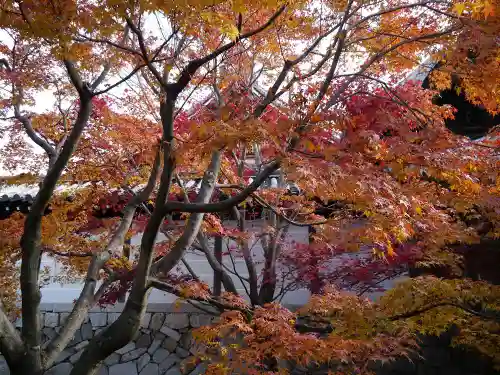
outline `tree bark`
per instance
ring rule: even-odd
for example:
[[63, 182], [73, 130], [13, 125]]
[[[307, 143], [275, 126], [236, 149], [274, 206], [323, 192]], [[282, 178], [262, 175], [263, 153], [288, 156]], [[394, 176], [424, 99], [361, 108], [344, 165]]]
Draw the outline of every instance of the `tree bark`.
[[0, 301], [0, 352], [4, 357], [8, 365], [12, 372], [22, 364], [24, 355], [24, 344], [19, 334], [5, 312], [1, 300]]
[[[198, 240], [210, 266], [211, 266], [214, 272], [214, 295], [219, 296], [221, 292], [221, 282], [227, 292], [231, 292], [237, 294], [237, 290], [231, 277], [223, 268], [222, 263], [222, 237], [218, 235], [215, 239], [214, 252], [212, 253], [209, 248], [208, 243], [205, 237], [201, 232], [198, 235]], [[218, 249], [220, 254], [220, 258], [217, 257]], [[216, 288], [218, 283], [218, 289]]]
[[59, 155], [45, 177], [38, 193], [24, 224], [24, 231], [21, 239], [22, 259], [20, 280], [22, 296], [22, 308], [23, 320], [22, 335], [27, 353], [22, 362], [28, 364], [34, 373], [41, 372], [43, 365], [41, 345], [40, 311], [39, 307], [41, 296], [39, 286], [39, 273], [41, 258], [40, 242], [41, 238], [41, 222], [44, 211], [52, 195], [58, 181], [71, 156], [88, 121], [92, 109], [91, 94], [88, 89], [82, 82], [77, 71], [71, 62], [65, 61], [68, 73], [80, 97], [80, 106], [75, 123]]
[[51, 340], [44, 351], [45, 355], [45, 368], [50, 367], [60, 353], [71, 339], [75, 332], [80, 326], [87, 314], [89, 309], [97, 302], [94, 295], [99, 276], [99, 271], [110, 257], [112, 253], [118, 253], [125, 240], [125, 237], [132, 223], [133, 217], [138, 206], [149, 197], [155, 185], [159, 172], [161, 156], [161, 151], [158, 150], [148, 182], [142, 191], [136, 195], [129, 201], [124, 210], [124, 214], [119, 226], [113, 235], [105, 249], [100, 253], [93, 256], [87, 272], [85, 283], [82, 291], [74, 307], [62, 329], [55, 338]]
[[147, 305], [150, 288], [148, 280], [154, 253], [154, 246], [159, 230], [164, 218], [163, 209], [170, 190], [175, 167], [173, 125], [173, 116], [176, 97], [166, 92], [166, 101], [161, 104], [160, 113], [162, 119], [164, 152], [163, 157], [163, 170], [154, 209], [144, 231], [141, 242], [139, 262], [136, 268], [135, 275], [130, 294], [123, 311], [117, 320], [102, 332], [92, 339], [71, 371], [71, 375], [92, 375], [97, 372], [100, 362], [114, 352], [128, 343], [138, 330]]
[[[191, 214], [187, 222], [185, 230], [173, 247], [169, 252], [161, 261], [157, 263], [152, 271], [152, 276], [154, 277], [160, 273], [166, 275], [181, 259], [186, 249], [190, 247], [197, 236], [203, 220], [204, 214], [202, 212]], [[220, 160], [221, 156], [219, 151], [214, 151], [212, 154], [212, 160], [203, 178], [201, 187], [195, 203], [189, 203], [191, 204], [203, 206], [204, 205], [209, 205], [209, 201], [214, 191], [220, 168]]]
[[[221, 264], [222, 262], [222, 250], [223, 240], [222, 236], [216, 236], [214, 246], [214, 259], [217, 263], [214, 262], [214, 264], [218, 264], [221, 268], [219, 270], [215, 270], [213, 266], [214, 271], [214, 295], [219, 296], [221, 295], [221, 291], [223, 275], [223, 272]], [[232, 284], [232, 280], [229, 276], [230, 284]], [[227, 287], [224, 288], [228, 291]]]

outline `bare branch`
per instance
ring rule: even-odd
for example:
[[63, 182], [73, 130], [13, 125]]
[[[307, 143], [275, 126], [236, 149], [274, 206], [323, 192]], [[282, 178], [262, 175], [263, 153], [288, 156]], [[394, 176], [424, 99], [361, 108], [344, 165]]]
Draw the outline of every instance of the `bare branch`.
[[[247, 309], [236, 306], [226, 304], [220, 301], [215, 298], [190, 297], [189, 299], [202, 302], [209, 303], [217, 308], [222, 311], [227, 310], [235, 310], [243, 312], [246, 314], [251, 314], [251, 309], [249, 308]], [[160, 280], [156, 278], [149, 278], [149, 285], [155, 288], [184, 298], [179, 288]]]
[[135, 55], [141, 56], [140, 52], [133, 49], [122, 44], [116, 43], [106, 39], [99, 39], [88, 37], [84, 35], [80, 34], [80, 39], [76, 39], [76, 41], [83, 42], [83, 41], [87, 41], [104, 44], [107, 44], [116, 48]]
[[176, 83], [172, 87], [172, 92], [175, 97], [185, 88], [199, 67], [212, 60], [223, 53], [227, 51], [243, 40], [247, 39], [262, 32], [272, 25], [277, 18], [286, 10], [286, 4], [278, 9], [269, 19], [266, 23], [255, 29], [239, 36], [237, 39], [217, 49], [211, 53], [203, 57], [191, 61], [181, 73], [179, 78]]
[[459, 27], [452, 27], [443, 31], [429, 34], [421, 35], [401, 41], [373, 55], [368, 61], [364, 63], [360, 70], [353, 76], [347, 80], [334, 92], [329, 100], [325, 105], [325, 109], [329, 108], [335, 103], [336, 103], [339, 97], [352, 82], [353, 82], [357, 75], [362, 74], [372, 65], [382, 57], [404, 45], [414, 42], [427, 39], [433, 39], [438, 38], [442, 36], [447, 35], [459, 29]]
[[188, 271], [193, 278], [194, 280], [199, 281], [201, 281], [200, 280], [198, 276], [187, 261], [186, 260], [184, 256], [183, 258], [182, 256], [181, 261]]
[[110, 85], [104, 89], [100, 91], [93, 93], [93, 96], [95, 96], [103, 94], [110, 91], [111, 90], [123, 83], [127, 81], [132, 77], [139, 71], [144, 67], [147, 65], [145, 64], [140, 64], [135, 67], [132, 71], [116, 82]]
[[[106, 62], [101, 73], [98, 77], [91, 85], [91, 90], [95, 90], [104, 80], [109, 72], [111, 68], [111, 66], [110, 61]], [[128, 38], [129, 32], [129, 27], [125, 25], [124, 33], [120, 45], [125, 45]]]
[[392, 321], [410, 318], [416, 316], [420, 315], [426, 312], [436, 308], [443, 307], [454, 307], [464, 311], [471, 315], [476, 316], [482, 319], [495, 321], [500, 322], [500, 312], [494, 310], [490, 310], [480, 311], [459, 303], [451, 302], [440, 302], [438, 303], [432, 304], [409, 312], [391, 316], [388, 319]]
[[[243, 285], [247, 294], [250, 298], [252, 304], [254, 305], [258, 304], [258, 277], [256, 268], [252, 258], [251, 251], [248, 245], [248, 241], [244, 239], [242, 242], [242, 252], [246, 267], [249, 275], [248, 280], [250, 290], [248, 291], [244, 283], [242, 282]], [[238, 227], [240, 231], [245, 231], [245, 218], [243, 214], [242, 216], [235, 205], [232, 209], [232, 211], [235, 215], [238, 223]], [[230, 252], [229, 255], [233, 263], [232, 255]]]
[[159, 83], [163, 85], [162, 77], [158, 71], [153, 64], [151, 59], [149, 59], [149, 54], [141, 31], [132, 21], [128, 16], [125, 20], [132, 31], [137, 37], [137, 38], [141, 52], [141, 56], [151, 72], [159, 82]]
[[[152, 275], [160, 273], [167, 274], [179, 261], [182, 257], [186, 249], [191, 246], [195, 239], [201, 226], [203, 218], [203, 210], [190, 216], [186, 224], [184, 232], [174, 245], [172, 249], [165, 256], [154, 268], [152, 271]], [[214, 190], [220, 168], [220, 160], [221, 156], [219, 151], [214, 151], [212, 154], [212, 160], [203, 177], [202, 184], [195, 203], [188, 203], [194, 205], [198, 205], [205, 206], [210, 199]], [[170, 203], [169, 201], [166, 206]]]
[[209, 248], [208, 243], [204, 234], [200, 232], [198, 235], [198, 240], [210, 266], [211, 266], [214, 271], [220, 273], [221, 277], [222, 284], [223, 284], [226, 291], [234, 293], [234, 294], [238, 294], [235, 286], [232, 279], [223, 268], [221, 263], [217, 259], [214, 254]]
[[46, 153], [49, 159], [49, 167], [54, 163], [57, 156], [57, 152], [55, 148], [46, 140], [37, 134], [33, 127], [30, 119], [26, 116], [20, 114], [20, 108], [19, 104], [14, 104], [14, 114], [16, 119], [21, 122], [27, 134], [32, 141], [43, 149]]
[[0, 298], [0, 352], [5, 358], [11, 370], [15, 367], [15, 363], [19, 362], [20, 359], [24, 353], [24, 344], [18, 332], [4, 311], [4, 307]]
[[252, 183], [242, 190], [240, 194], [223, 201], [215, 203], [202, 203], [194, 202], [196, 203], [168, 202], [164, 207], [164, 215], [173, 212], [207, 213], [210, 212], [221, 212], [226, 211], [246, 200], [253, 192], [257, 190], [272, 173], [278, 169], [280, 165], [280, 161], [274, 161], [269, 164], [255, 179]]
[[44, 251], [45, 252], [49, 254], [47, 255], [52, 255], [66, 257], [92, 257], [94, 254], [90, 252], [84, 253], [72, 252], [70, 251], [66, 252], [62, 252], [50, 249], [45, 248]]
[[91, 262], [88, 269], [84, 286], [74, 307], [62, 329], [54, 339], [50, 341], [45, 350], [46, 366], [50, 366], [64, 348], [71, 338], [76, 330], [80, 326], [88, 311], [99, 299], [94, 295], [99, 276], [99, 272], [113, 253], [119, 253], [123, 245], [126, 234], [131, 226], [134, 215], [138, 206], [149, 197], [154, 187], [159, 174], [161, 155], [161, 147], [158, 147], [157, 153], [149, 179], [147, 184], [141, 192], [133, 197], [126, 206], [123, 211], [123, 217], [117, 229], [103, 251], [97, 254], [93, 254]]
[[68, 60], [64, 60], [64, 64], [68, 73], [70, 79], [73, 85], [76, 89], [80, 96], [88, 96], [89, 92], [89, 89], [85, 87], [85, 85], [82, 80], [77, 70], [72, 61]]

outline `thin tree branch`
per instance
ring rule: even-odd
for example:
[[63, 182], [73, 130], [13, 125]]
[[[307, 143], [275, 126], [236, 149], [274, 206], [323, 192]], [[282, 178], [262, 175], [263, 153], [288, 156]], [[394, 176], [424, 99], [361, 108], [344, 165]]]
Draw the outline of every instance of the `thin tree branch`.
[[9, 319], [4, 310], [4, 307], [0, 298], [0, 352], [5, 358], [10, 368], [13, 369], [16, 363], [18, 363], [24, 353], [24, 344], [19, 333]]
[[207, 213], [212, 212], [221, 212], [226, 211], [246, 200], [253, 192], [257, 190], [272, 173], [278, 169], [280, 165], [280, 161], [278, 160], [272, 162], [256, 177], [254, 181], [241, 191], [241, 193], [235, 196], [223, 201], [215, 203], [195, 203], [169, 202], [164, 206], [164, 216], [171, 212]]
[[45, 360], [47, 368], [52, 364], [71, 338], [76, 330], [80, 326], [88, 311], [98, 300], [95, 295], [95, 290], [99, 276], [99, 271], [110, 258], [112, 254], [119, 253], [125, 240], [126, 234], [131, 226], [134, 215], [138, 206], [148, 198], [152, 192], [159, 174], [161, 155], [161, 147], [159, 147], [156, 156], [147, 184], [139, 194], [133, 196], [126, 206], [123, 211], [123, 216], [119, 226], [103, 251], [93, 255], [91, 262], [88, 269], [84, 286], [74, 307], [62, 329], [55, 338], [50, 341], [45, 350]]
[[[155, 275], [159, 273], [167, 274], [178, 262], [182, 257], [186, 249], [190, 247], [194, 241], [201, 226], [203, 218], [203, 210], [190, 216], [186, 224], [184, 232], [174, 245], [173, 247], [153, 269], [151, 274]], [[220, 169], [220, 160], [221, 156], [219, 151], [214, 151], [212, 154], [212, 159], [209, 166], [204, 175], [199, 193], [196, 199], [196, 203], [189, 203], [192, 205], [198, 205], [205, 206], [210, 199], [213, 193]], [[164, 210], [164, 211], [163, 218], [166, 214]], [[166, 207], [170, 202], [167, 202]]]
[[[109, 72], [111, 68], [111, 66], [110, 61], [106, 62], [100, 74], [94, 82], [90, 86], [92, 91], [96, 89], [104, 80]], [[124, 33], [120, 45], [125, 45], [128, 38], [129, 32], [129, 27], [125, 25]], [[94, 93], [94, 95], [98, 95], [96, 94]]]
[[[210, 297], [205, 298], [201, 297], [193, 297], [195, 296], [187, 298], [196, 301], [198, 301], [212, 305], [219, 309], [220, 311], [229, 310], [235, 310], [240, 311], [246, 314], [251, 314], [252, 312], [250, 308], [247, 309], [236, 306], [226, 304], [214, 298]], [[185, 298], [182, 293], [177, 287], [170, 284], [159, 279], [151, 277], [149, 280], [149, 285], [155, 288], [178, 296], [182, 298]]]
[[438, 303], [432, 304], [409, 312], [395, 315], [389, 317], [389, 320], [393, 321], [410, 318], [416, 316], [420, 315], [433, 309], [441, 307], [454, 307], [462, 310], [474, 316], [476, 316], [482, 319], [495, 321], [500, 322], [500, 312], [492, 310], [488, 311], [481, 311], [475, 310], [465, 305], [457, 303], [451, 302], [440, 302]]
[[269, 19], [266, 23], [255, 29], [239, 36], [237, 39], [217, 49], [211, 53], [203, 57], [191, 61], [181, 73], [176, 83], [172, 87], [174, 96], [176, 96], [184, 89], [198, 69], [200, 67], [233, 47], [238, 43], [255, 35], [256, 35], [270, 27], [274, 22], [286, 9], [286, 4], [280, 7]]

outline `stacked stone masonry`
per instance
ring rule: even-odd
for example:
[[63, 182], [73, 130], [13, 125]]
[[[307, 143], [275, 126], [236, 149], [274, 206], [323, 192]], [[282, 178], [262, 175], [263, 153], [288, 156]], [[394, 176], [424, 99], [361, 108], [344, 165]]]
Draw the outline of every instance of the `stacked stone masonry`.
[[[169, 304], [149, 305], [137, 335], [131, 342], [106, 358], [98, 371], [98, 375], [196, 375], [205, 373], [204, 364], [195, 365], [192, 361], [196, 346], [192, 338], [192, 329], [211, 323], [216, 317], [193, 310], [177, 310]], [[492, 364], [477, 354], [468, 350], [450, 347], [451, 335], [444, 335], [438, 338], [429, 337], [423, 338], [420, 353], [411, 359], [405, 358], [393, 362], [373, 363], [372, 370], [378, 375], [500, 375], [500, 372], [494, 370]], [[120, 307], [116, 306], [109, 311], [96, 310], [91, 312], [79, 329], [70, 343], [60, 355], [53, 367], [47, 371], [44, 375], [68, 375], [85, 348], [94, 335], [118, 319]], [[55, 336], [68, 316], [72, 306], [62, 306], [55, 305], [49, 308], [45, 307], [42, 315], [43, 337], [44, 342]], [[288, 364], [291, 375], [325, 375], [336, 366], [301, 367]], [[0, 354], [0, 375], [9, 375], [9, 369]], [[22, 322], [17, 322], [19, 328]]]
[[[195, 375], [204, 373], [204, 365], [193, 366], [193, 358], [194, 348], [191, 330], [210, 323], [215, 318], [211, 315], [192, 312], [147, 312], [144, 317], [139, 331], [134, 340], [106, 358], [99, 370], [97, 375]], [[47, 371], [44, 375], [68, 375], [76, 362], [93, 336], [117, 319], [119, 312], [106, 312], [91, 312], [65, 350], [61, 352], [53, 367]], [[60, 329], [70, 312], [45, 311], [42, 315], [43, 323], [43, 341], [53, 338]], [[8, 368], [3, 358], [0, 357], [0, 375], [9, 374]]]

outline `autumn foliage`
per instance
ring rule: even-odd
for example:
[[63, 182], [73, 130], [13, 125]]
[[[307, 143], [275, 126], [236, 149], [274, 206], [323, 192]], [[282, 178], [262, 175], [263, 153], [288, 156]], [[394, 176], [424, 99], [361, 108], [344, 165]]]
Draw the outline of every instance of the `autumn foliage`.
[[[0, 313], [0, 349], [14, 374], [40, 374], [51, 367], [93, 305], [113, 304], [129, 292], [121, 317], [91, 340], [70, 374], [85, 375], [97, 373], [99, 363], [134, 337], [146, 307], [149, 289], [161, 289], [201, 307], [222, 311], [219, 323], [199, 329], [200, 359], [211, 359], [209, 373], [236, 373], [243, 368], [250, 373], [285, 373], [290, 365], [329, 364], [332, 372], [370, 372], [370, 362], [390, 360], [416, 349], [418, 333], [439, 334], [454, 325], [460, 328], [455, 343], [474, 346], [499, 364], [498, 287], [479, 281], [422, 277], [405, 281], [374, 302], [362, 297], [366, 292], [383, 291], [382, 281], [406, 274], [408, 267], [430, 268], [440, 264], [459, 270], [463, 261], [454, 246], [499, 238], [500, 193], [498, 128], [478, 143], [451, 133], [445, 126], [457, 109], [434, 104], [439, 91], [457, 86], [467, 99], [491, 114], [500, 113], [498, 1], [342, 1], [103, 1], [5, 1], [0, 4], [0, 105], [3, 167], [12, 174], [1, 185], [34, 184], [40, 187], [28, 213], [16, 213], [0, 221], [0, 271], [3, 308]], [[44, 271], [37, 268], [42, 255], [52, 256], [66, 266], [62, 278], [84, 278], [84, 286], [71, 315], [58, 335], [46, 345], [41, 344], [40, 292]], [[220, 280], [223, 293], [201, 282], [184, 257], [189, 249], [203, 255]], [[299, 288], [314, 292], [309, 303], [294, 313], [279, 303], [284, 295]], [[405, 77], [416, 66], [428, 70], [432, 60], [429, 91]], [[293, 227], [311, 228], [307, 244], [294, 242], [289, 234]], [[23, 318], [22, 332], [16, 332], [11, 321], [19, 313]], [[235, 261], [245, 265], [244, 275], [236, 269]], [[263, 225], [250, 228], [254, 218]]]

